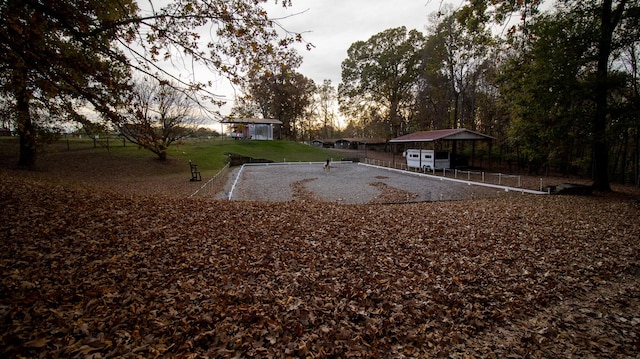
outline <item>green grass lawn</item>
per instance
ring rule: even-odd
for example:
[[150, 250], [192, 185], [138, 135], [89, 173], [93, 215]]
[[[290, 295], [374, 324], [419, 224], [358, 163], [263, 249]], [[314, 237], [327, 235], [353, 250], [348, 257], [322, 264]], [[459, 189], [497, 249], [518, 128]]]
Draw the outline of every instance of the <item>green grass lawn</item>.
[[[228, 160], [228, 154], [232, 153], [250, 157], [267, 159], [277, 162], [292, 162], [323, 161], [330, 157], [338, 160], [342, 155], [330, 150], [290, 141], [256, 141], [246, 140], [242, 141], [216, 138], [217, 139], [188, 139], [179, 143], [175, 142], [168, 148], [168, 162], [180, 163], [184, 162], [185, 166], [189, 160], [198, 165], [200, 170], [204, 173], [217, 172], [225, 166]], [[44, 160], [51, 154], [77, 153], [84, 152], [96, 157], [105, 156], [126, 159], [153, 159], [157, 156], [151, 152], [140, 148], [133, 144], [124, 142], [120, 139], [112, 137], [108, 139], [102, 138], [96, 141], [86, 138], [63, 138], [44, 146], [37, 160]], [[0, 155], [3, 159], [2, 163], [17, 162], [18, 156], [18, 137], [0, 137]], [[184, 166], [178, 166], [181, 170]]]
[[329, 150], [289, 141], [268, 141], [234, 140], [226, 139], [224, 140], [194, 140], [188, 141], [171, 149], [169, 156], [191, 160], [202, 168], [222, 168], [227, 162], [228, 154], [232, 153], [255, 158], [259, 158], [271, 160], [275, 162], [318, 161], [323, 161], [328, 157], [335, 156]]

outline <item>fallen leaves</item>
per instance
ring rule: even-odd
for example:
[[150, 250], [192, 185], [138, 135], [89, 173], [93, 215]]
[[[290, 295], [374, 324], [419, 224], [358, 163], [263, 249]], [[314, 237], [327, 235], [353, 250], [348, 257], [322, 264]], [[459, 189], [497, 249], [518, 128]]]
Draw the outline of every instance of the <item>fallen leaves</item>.
[[[640, 225], [638, 204], [620, 198], [528, 196], [518, 194], [483, 200], [392, 205], [339, 205], [308, 200], [283, 203], [236, 202], [137, 197], [50, 185], [3, 172], [0, 181], [0, 271], [0, 313], [2, 317], [1, 354], [7, 357], [322, 357], [531, 357], [634, 356], [640, 350], [639, 281]], [[388, 201], [405, 194], [380, 186]], [[292, 189], [304, 198], [304, 182]]]

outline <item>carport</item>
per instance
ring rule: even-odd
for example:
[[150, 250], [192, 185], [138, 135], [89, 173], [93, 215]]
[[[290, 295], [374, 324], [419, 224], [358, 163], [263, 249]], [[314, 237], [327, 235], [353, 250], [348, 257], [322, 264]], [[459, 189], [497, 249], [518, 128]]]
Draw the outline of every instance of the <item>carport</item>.
[[403, 151], [409, 148], [424, 149], [425, 144], [430, 144], [431, 149], [441, 148], [444, 141], [451, 141], [451, 156], [453, 160], [452, 167], [457, 167], [460, 165], [455, 162], [457, 149], [457, 145], [458, 141], [472, 141], [472, 146], [471, 165], [473, 165], [473, 160], [475, 157], [476, 141], [489, 141], [489, 153], [491, 148], [491, 140], [495, 139], [494, 137], [475, 131], [470, 130], [463, 128], [457, 129], [448, 129], [428, 131], [419, 131], [392, 139], [388, 142], [393, 146], [394, 162], [395, 164], [395, 155], [398, 151], [398, 146], [403, 146]]

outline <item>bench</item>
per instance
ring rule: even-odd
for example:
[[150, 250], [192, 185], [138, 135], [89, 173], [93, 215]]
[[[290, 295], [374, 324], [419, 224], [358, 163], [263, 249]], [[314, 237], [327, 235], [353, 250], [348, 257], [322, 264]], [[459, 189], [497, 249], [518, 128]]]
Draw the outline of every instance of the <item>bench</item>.
[[201, 181], [201, 175], [199, 170], [198, 169], [198, 165], [194, 164], [190, 161], [189, 162], [191, 173], [191, 177], [190, 181]]

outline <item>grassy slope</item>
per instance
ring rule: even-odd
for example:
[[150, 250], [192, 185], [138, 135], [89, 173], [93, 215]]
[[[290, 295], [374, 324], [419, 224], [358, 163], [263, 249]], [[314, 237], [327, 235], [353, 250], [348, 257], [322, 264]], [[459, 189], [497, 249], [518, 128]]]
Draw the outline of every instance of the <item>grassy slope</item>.
[[[264, 158], [276, 161], [324, 161], [327, 157], [340, 158], [340, 155], [324, 149], [293, 142], [279, 141], [190, 140], [180, 144], [176, 143], [169, 148], [169, 155], [167, 161], [158, 161], [154, 154], [129, 143], [124, 145], [121, 140], [110, 139], [108, 149], [104, 138], [94, 146], [93, 139], [62, 139], [46, 146], [38, 156], [36, 171], [23, 171], [19, 176], [66, 186], [86, 188], [93, 190], [106, 190], [129, 195], [142, 195], [184, 198], [195, 192], [207, 181], [220, 172], [227, 162], [228, 154], [233, 153], [256, 158]], [[0, 169], [15, 171], [18, 160], [18, 138], [0, 138]], [[188, 182], [191, 176], [188, 164], [189, 159], [198, 165], [204, 182]]]
[[[168, 151], [169, 163], [176, 163], [174, 171], [183, 171], [189, 160], [198, 165], [203, 173], [216, 172], [223, 168], [227, 161], [228, 154], [233, 153], [256, 158], [266, 158], [276, 162], [285, 161], [323, 161], [328, 157], [338, 157], [329, 150], [289, 141], [237, 141], [226, 139], [198, 140], [194, 139], [172, 144]], [[96, 143], [94, 148], [94, 141], [90, 139], [61, 139], [44, 147], [39, 159], [46, 162], [49, 157], [67, 153], [73, 155], [80, 153], [98, 158], [104, 157], [121, 158], [131, 161], [154, 159], [155, 155], [149, 151], [143, 150], [130, 143], [124, 144], [119, 140], [110, 139], [108, 150], [104, 139]], [[0, 138], [0, 164], [10, 165], [17, 162], [18, 152], [18, 138]], [[159, 170], [160, 175], [172, 170], [160, 170], [158, 166], [152, 166], [151, 170]], [[38, 163], [38, 167], [47, 167], [46, 163]], [[168, 169], [173, 166], [164, 166]]]

